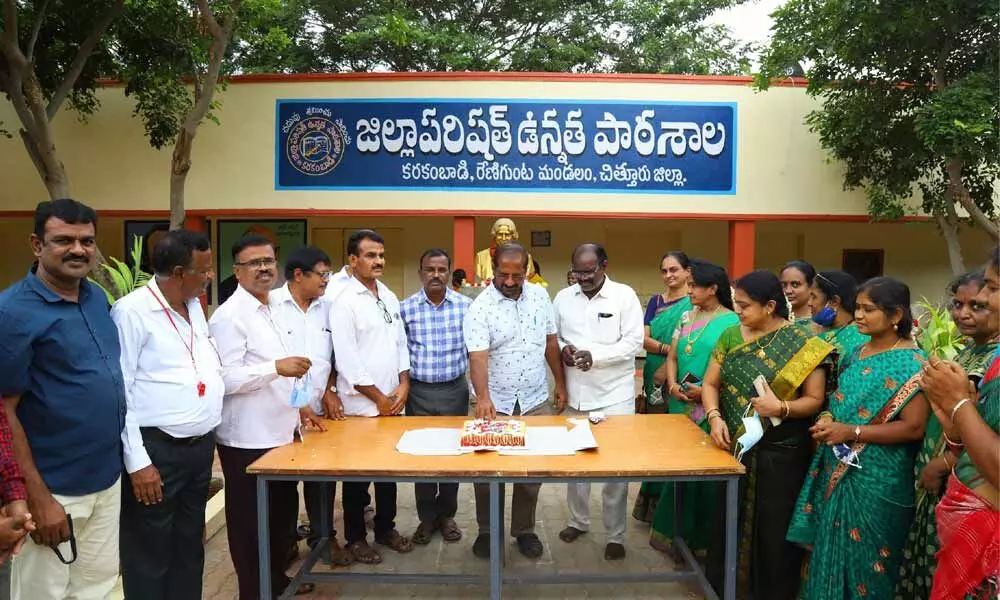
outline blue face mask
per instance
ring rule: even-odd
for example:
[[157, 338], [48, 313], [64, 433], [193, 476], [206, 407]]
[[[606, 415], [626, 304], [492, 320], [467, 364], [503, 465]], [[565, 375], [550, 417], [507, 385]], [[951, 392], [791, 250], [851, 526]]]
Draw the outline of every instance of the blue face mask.
[[812, 317], [813, 322], [823, 327], [829, 327], [834, 324], [837, 314], [836, 310], [829, 306], [826, 306], [815, 314]]

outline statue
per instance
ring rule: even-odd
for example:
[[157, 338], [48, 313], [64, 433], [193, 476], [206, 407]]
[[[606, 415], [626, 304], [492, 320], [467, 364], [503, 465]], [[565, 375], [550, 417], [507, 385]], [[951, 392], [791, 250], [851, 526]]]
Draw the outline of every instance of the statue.
[[[491, 234], [493, 241], [489, 248], [483, 249], [476, 254], [475, 267], [476, 278], [478, 282], [492, 281], [493, 275], [492, 259], [494, 251], [500, 244], [518, 240], [518, 234], [513, 221], [507, 218], [500, 218], [495, 221], [491, 229]], [[526, 279], [530, 281], [535, 274], [533, 258], [528, 254], [528, 267], [526, 275]]]

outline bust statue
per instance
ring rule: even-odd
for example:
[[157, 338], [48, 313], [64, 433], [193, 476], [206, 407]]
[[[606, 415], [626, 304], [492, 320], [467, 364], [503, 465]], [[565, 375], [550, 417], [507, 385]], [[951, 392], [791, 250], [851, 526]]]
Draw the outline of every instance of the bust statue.
[[[490, 247], [477, 252], [475, 262], [476, 278], [478, 282], [492, 281], [493, 275], [492, 261], [494, 251], [500, 244], [518, 240], [518, 233], [512, 220], [507, 218], [500, 218], [495, 221], [491, 229], [491, 234], [493, 241]], [[530, 280], [534, 275], [533, 259], [529, 253], [528, 258], [528, 267], [526, 275], [526, 279]]]

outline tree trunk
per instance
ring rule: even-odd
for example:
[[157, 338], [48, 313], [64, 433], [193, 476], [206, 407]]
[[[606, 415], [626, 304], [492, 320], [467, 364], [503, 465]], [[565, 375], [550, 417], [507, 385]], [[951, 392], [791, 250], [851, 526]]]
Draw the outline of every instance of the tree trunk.
[[938, 227], [946, 243], [952, 273], [956, 276], [963, 274], [965, 270], [963, 254], [958, 235], [957, 214], [955, 216], [954, 205], [950, 205], [950, 210], [947, 210], [947, 214], [936, 214], [935, 217]]
[[948, 176], [949, 194], [948, 200], [952, 205], [956, 202], [964, 208], [974, 223], [991, 237], [994, 243], [1000, 242], [1000, 222], [993, 221], [976, 205], [962, 179], [962, 171], [965, 165], [963, 159], [958, 157], [950, 157], [946, 163], [946, 171]]
[[194, 133], [183, 127], [179, 132], [172, 157], [169, 194], [170, 198], [170, 230], [183, 229], [185, 220], [185, 191], [186, 179], [191, 167], [190, 158]]

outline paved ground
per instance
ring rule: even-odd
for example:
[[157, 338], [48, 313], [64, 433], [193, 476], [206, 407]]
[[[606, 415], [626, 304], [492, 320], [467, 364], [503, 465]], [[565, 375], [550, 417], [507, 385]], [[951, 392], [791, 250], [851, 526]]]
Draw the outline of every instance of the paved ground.
[[[592, 491], [592, 532], [570, 545], [558, 540], [558, 532], [565, 526], [568, 515], [564, 484], [543, 485], [539, 500], [537, 532], [546, 546], [543, 558], [531, 562], [518, 553], [512, 539], [509, 549], [509, 570], [569, 573], [578, 572], [639, 572], [674, 568], [670, 560], [648, 546], [648, 527], [629, 517], [626, 561], [611, 564], [603, 559], [604, 539], [600, 515], [599, 484]], [[487, 562], [473, 557], [471, 548], [475, 533], [474, 502], [471, 485], [463, 485], [460, 489], [458, 522], [464, 533], [463, 540], [447, 545], [437, 535], [429, 546], [417, 547], [411, 554], [399, 555], [386, 550], [383, 565], [350, 567], [357, 570], [408, 571], [442, 573], [441, 585], [401, 585], [333, 584], [320, 585], [312, 595], [302, 597], [319, 600], [350, 599], [450, 598], [467, 599], [488, 597], [486, 587], [447, 585], [448, 574], [487, 572]], [[682, 583], [644, 584], [505, 586], [504, 598], [563, 599], [693, 599], [701, 597]], [[206, 549], [205, 600], [231, 600], [236, 597], [236, 584], [224, 530], [209, 541]], [[408, 536], [417, 525], [411, 484], [400, 484], [397, 527]], [[343, 531], [338, 502], [336, 521], [337, 529]], [[638, 484], [632, 484], [630, 491], [630, 510]]]

